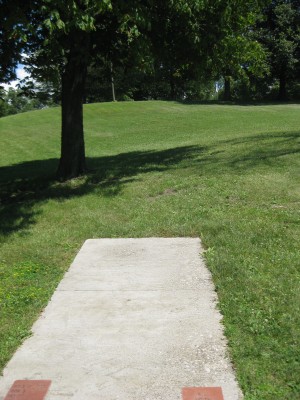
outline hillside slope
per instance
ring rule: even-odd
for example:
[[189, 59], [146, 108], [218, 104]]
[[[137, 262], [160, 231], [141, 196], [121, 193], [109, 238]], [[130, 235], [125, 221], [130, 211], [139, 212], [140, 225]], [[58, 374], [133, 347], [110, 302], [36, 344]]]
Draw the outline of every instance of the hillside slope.
[[0, 223], [0, 364], [2, 368], [22, 339], [28, 335], [31, 325], [47, 302], [59, 281], [85, 239], [107, 237], [200, 236], [206, 248], [206, 258], [217, 288], [232, 357], [246, 400], [299, 399], [300, 353], [300, 253], [300, 189], [299, 185], [300, 105], [231, 106], [227, 105], [189, 105], [172, 102], [129, 102], [86, 105], [84, 110], [87, 160], [90, 171], [87, 175], [63, 184], [53, 181], [59, 157], [60, 133], [60, 108], [30, 112], [0, 119], [0, 186], [1, 192]]

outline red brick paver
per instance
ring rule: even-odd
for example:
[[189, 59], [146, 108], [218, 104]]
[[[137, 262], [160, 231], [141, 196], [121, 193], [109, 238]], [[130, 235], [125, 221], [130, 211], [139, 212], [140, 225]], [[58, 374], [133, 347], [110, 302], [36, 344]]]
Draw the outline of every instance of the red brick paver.
[[183, 388], [182, 391], [182, 400], [224, 400], [224, 399], [221, 387], [191, 387], [189, 388]]
[[5, 400], [43, 400], [50, 386], [51, 382], [50, 380], [16, 380], [12, 386], [4, 399]]

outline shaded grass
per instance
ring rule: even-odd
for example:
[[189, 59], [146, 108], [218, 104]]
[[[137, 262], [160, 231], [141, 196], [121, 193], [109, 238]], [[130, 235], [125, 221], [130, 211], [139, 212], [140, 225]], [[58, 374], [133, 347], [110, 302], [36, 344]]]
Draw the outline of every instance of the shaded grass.
[[[19, 342], [28, 334], [32, 322], [42, 308], [85, 239], [106, 237], [200, 236], [206, 248], [205, 255], [216, 285], [231, 353], [246, 400], [299, 399], [300, 353], [300, 295], [299, 248], [300, 236], [299, 141], [300, 105], [245, 106], [185, 105], [169, 102], [144, 102], [138, 103], [94, 104], [85, 107], [85, 120], [88, 162], [91, 171], [87, 175], [64, 184], [58, 184], [53, 180], [59, 152], [59, 109], [45, 110], [0, 119], [0, 152], [5, 156], [1, 159], [0, 172], [1, 204], [0, 212], [1, 264], [0, 305], [1, 309], [0, 338], [0, 359], [3, 366]], [[13, 301], [7, 303], [7, 293], [12, 293]]]

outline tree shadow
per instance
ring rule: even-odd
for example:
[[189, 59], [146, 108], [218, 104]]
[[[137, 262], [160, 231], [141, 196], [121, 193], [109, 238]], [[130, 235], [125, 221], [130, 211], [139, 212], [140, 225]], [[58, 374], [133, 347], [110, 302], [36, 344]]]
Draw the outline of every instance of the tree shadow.
[[55, 172], [59, 159], [53, 159], [29, 161], [0, 168], [0, 234], [6, 236], [18, 231], [23, 230], [35, 223], [39, 213], [34, 206], [39, 203], [52, 199], [59, 201], [64, 201], [69, 198], [83, 196], [94, 191], [104, 196], [115, 196], [120, 193], [124, 185], [139, 179], [139, 174], [157, 171], [163, 171], [173, 168], [184, 160], [190, 160], [205, 149], [197, 146], [187, 146], [158, 151], [138, 151], [94, 158], [87, 158], [87, 163], [90, 169], [85, 176], [63, 183], [55, 182]]
[[275, 132], [273, 133], [255, 135], [242, 138], [236, 138], [218, 142], [221, 146], [224, 144], [229, 145], [232, 150], [233, 156], [229, 159], [224, 159], [228, 167], [241, 170], [249, 170], [262, 165], [275, 166], [282, 162], [285, 156], [296, 154], [300, 152], [300, 132]]
[[295, 100], [279, 101], [274, 100], [266, 101], [268, 100], [262, 101], [244, 101], [240, 100], [234, 101], [212, 100], [176, 100], [176, 102], [182, 105], [209, 105], [232, 106], [236, 106], [247, 107], [251, 106], [255, 107], [260, 106], [271, 106], [294, 105], [299, 105], [300, 101], [299, 100]]
[[124, 186], [134, 181], [141, 179], [143, 174], [154, 172], [161, 172], [177, 168], [192, 168], [194, 173], [201, 175], [214, 176], [218, 177], [226, 173], [232, 174], [251, 173], [252, 169], [264, 166], [273, 167], [281, 164], [286, 156], [300, 152], [300, 132], [279, 132], [216, 141], [208, 146], [185, 146], [163, 150], [137, 151], [108, 156], [86, 159], [91, 170], [84, 176], [65, 183], [59, 183], [55, 181], [55, 171], [58, 164], [58, 159], [53, 159], [29, 161], [0, 168], [0, 234], [6, 237], [15, 232], [24, 230], [35, 223], [41, 211], [35, 205], [51, 199], [58, 201], [64, 201], [69, 198], [83, 196], [89, 193], [95, 192], [102, 196], [112, 197], [118, 195]]

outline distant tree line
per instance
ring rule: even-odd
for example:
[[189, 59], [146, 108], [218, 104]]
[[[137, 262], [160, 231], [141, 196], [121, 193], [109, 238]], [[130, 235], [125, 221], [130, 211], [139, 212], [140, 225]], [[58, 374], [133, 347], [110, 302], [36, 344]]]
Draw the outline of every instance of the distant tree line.
[[6, 91], [4, 88], [0, 89], [0, 117], [11, 115], [23, 112], [46, 108], [56, 106], [60, 104], [60, 98], [59, 94], [54, 92], [52, 85], [38, 84], [36, 82], [36, 90], [30, 94], [21, 89], [17, 87], [9, 87]]
[[[84, 141], [82, 103], [102, 101], [123, 100], [169, 99], [185, 101], [203, 100], [248, 101], [300, 99], [300, 0], [167, 0], [163, 2], [155, 0], [29, 0], [25, 2], [21, 0], [1, 0], [0, 5], [1, 24], [0, 35], [0, 82], [8, 82], [15, 77], [16, 67], [21, 60], [31, 75], [17, 94], [19, 100], [25, 95], [38, 102], [27, 102], [19, 110], [24, 111], [29, 104], [37, 106], [60, 103], [62, 107], [62, 137], [61, 156], [58, 172], [59, 179], [69, 179], [86, 171]], [[2, 103], [12, 111], [12, 93], [2, 96]], [[46, 92], [48, 99], [40, 100]]]
[[[174, 17], [166, 7], [160, 11], [160, 22], [156, 22], [161, 28], [169, 18], [173, 18], [172, 28], [166, 27], [160, 31], [160, 35], [170, 37], [159, 37], [159, 49], [143, 68], [139, 65], [130, 63], [128, 59], [116, 58], [114, 68], [111, 68], [111, 59], [102, 59], [89, 67], [85, 92], [85, 102], [111, 101], [113, 97], [111, 82], [113, 77], [116, 100], [176, 99], [181, 100], [233, 100], [237, 101], [286, 100], [300, 100], [300, 0], [277, 0], [263, 3], [260, 9], [253, 7], [253, 12], [249, 11], [248, 20], [239, 24], [233, 24], [229, 33], [215, 45], [215, 54], [204, 64], [194, 65], [198, 62], [191, 53], [180, 59], [177, 55], [183, 53], [174, 47], [185, 47], [185, 42], [180, 37], [184, 29], [184, 21], [180, 27], [180, 21], [174, 22]], [[236, 19], [240, 11], [237, 6]]]

